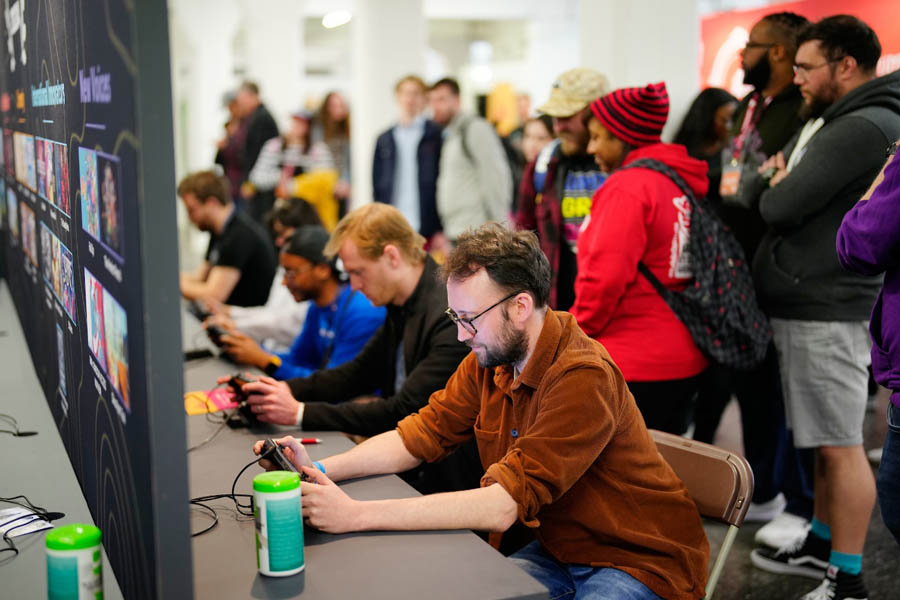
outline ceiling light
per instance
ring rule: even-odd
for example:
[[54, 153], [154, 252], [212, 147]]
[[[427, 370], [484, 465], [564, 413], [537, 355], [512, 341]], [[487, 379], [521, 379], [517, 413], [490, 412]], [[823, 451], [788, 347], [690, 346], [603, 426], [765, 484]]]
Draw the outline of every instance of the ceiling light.
[[330, 12], [323, 16], [322, 21], [322, 26], [328, 29], [339, 27], [349, 22], [352, 17], [352, 13], [347, 10], [339, 10]]

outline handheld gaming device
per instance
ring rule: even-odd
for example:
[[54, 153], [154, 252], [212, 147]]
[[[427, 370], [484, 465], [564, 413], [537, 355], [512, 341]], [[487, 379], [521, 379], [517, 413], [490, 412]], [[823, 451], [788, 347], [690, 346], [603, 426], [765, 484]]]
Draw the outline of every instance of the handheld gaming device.
[[269, 460], [277, 465], [279, 469], [294, 472], [298, 472], [295, 466], [284, 455], [279, 445], [270, 438], [265, 440], [262, 450], [260, 454], [260, 459], [265, 459]]
[[247, 395], [243, 392], [242, 387], [245, 383], [249, 383], [257, 380], [256, 378], [247, 376], [240, 373], [235, 373], [229, 380], [227, 384], [231, 389], [235, 395], [234, 399], [238, 404], [238, 417], [237, 422], [232, 425], [232, 420], [228, 423], [233, 427], [239, 427], [243, 426], [250, 427], [257, 426], [259, 422], [247, 401]]

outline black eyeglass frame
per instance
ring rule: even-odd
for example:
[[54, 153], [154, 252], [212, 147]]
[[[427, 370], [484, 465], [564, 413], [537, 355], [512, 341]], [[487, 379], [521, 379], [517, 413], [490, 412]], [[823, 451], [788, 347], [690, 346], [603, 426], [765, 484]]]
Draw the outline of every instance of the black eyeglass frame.
[[445, 313], [454, 324], [461, 324], [466, 331], [472, 335], [477, 335], [477, 330], [473, 322], [480, 317], [499, 305], [523, 292], [523, 289], [510, 294], [499, 300], [478, 314], [473, 317], [469, 318], [460, 317], [452, 308], [448, 307]]

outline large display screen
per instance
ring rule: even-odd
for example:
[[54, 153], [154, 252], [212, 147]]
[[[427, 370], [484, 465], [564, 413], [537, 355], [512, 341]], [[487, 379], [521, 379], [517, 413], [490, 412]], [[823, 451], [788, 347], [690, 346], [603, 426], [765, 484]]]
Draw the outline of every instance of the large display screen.
[[[126, 598], [172, 597], [160, 581], [168, 579], [188, 597], [191, 592], [183, 412], [179, 406], [181, 375], [177, 358], [180, 350], [176, 305], [168, 312], [177, 320], [163, 328], [176, 333], [165, 338], [150, 339], [151, 317], [166, 312], [153, 298], [178, 296], [176, 285], [177, 257], [154, 244], [173, 238], [175, 225], [174, 164], [171, 147], [171, 109], [165, 3], [119, 0], [42, 2], [18, 0], [4, 2], [0, 51], [0, 109], [3, 121], [0, 185], [7, 236], [7, 278], [38, 377], [122, 589]], [[168, 127], [143, 123], [144, 117], [168, 123]], [[154, 356], [155, 366], [150, 360], [152, 348], [170, 350]], [[149, 147], [169, 149], [146, 157]], [[165, 194], [150, 198], [151, 185]]]

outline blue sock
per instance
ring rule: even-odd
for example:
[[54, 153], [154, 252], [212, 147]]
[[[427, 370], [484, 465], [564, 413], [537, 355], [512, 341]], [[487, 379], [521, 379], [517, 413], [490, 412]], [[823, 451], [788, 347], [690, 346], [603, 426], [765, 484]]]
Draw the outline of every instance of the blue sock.
[[830, 526], [818, 520], [814, 516], [811, 522], [811, 527], [810, 531], [814, 534], [823, 539], [831, 541], [831, 533]]
[[838, 569], [855, 576], [861, 572], [862, 558], [862, 554], [849, 554], [838, 552], [832, 550], [830, 554], [829, 563], [830, 564], [839, 568]]

